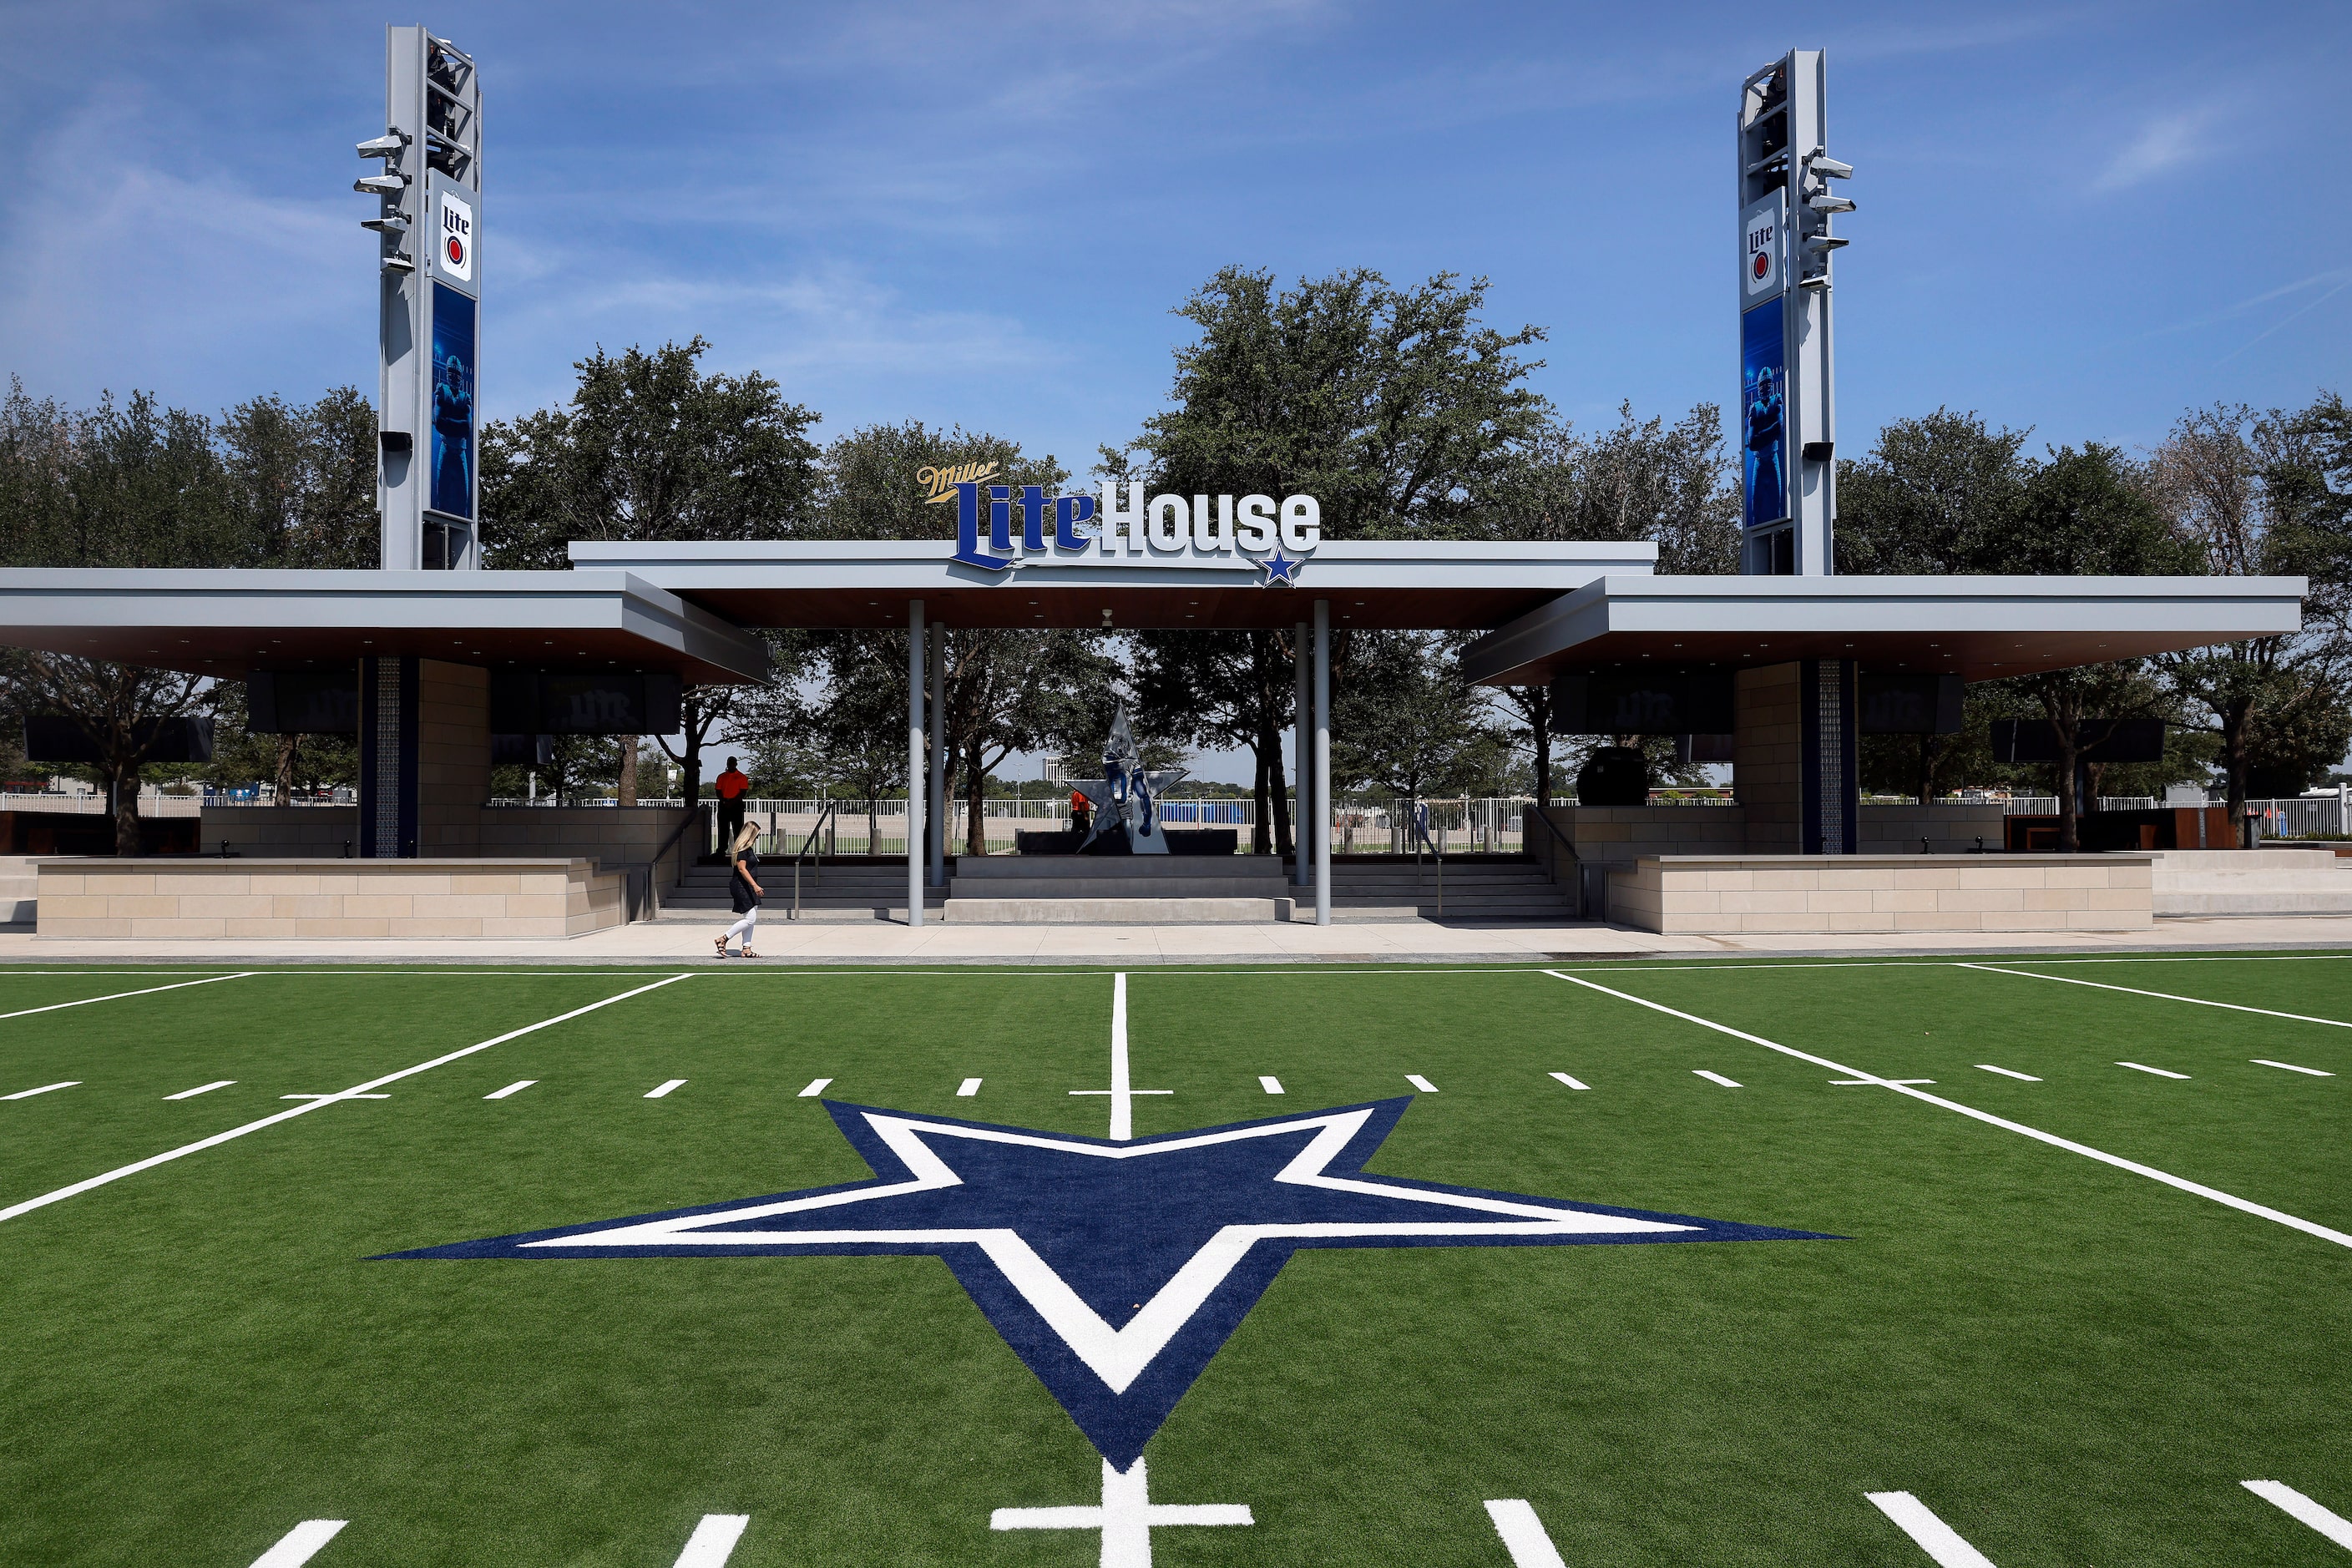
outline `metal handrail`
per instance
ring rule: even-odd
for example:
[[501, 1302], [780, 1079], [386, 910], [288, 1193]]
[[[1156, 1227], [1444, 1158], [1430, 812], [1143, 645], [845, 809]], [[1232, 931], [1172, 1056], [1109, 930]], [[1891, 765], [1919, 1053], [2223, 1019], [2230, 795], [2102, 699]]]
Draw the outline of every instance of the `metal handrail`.
[[[657, 867], [659, 861], [683, 837], [687, 830], [703, 818], [704, 805], [699, 802], [684, 809], [685, 814], [678, 825], [650, 858], [648, 868]], [[687, 867], [685, 858], [681, 853], [677, 885], [683, 885]]]
[[[835, 804], [827, 802], [793, 859], [793, 902], [790, 919], [797, 921], [801, 914], [801, 867], [803, 859], [812, 859], [811, 851], [824, 826], [835, 814]], [[821, 886], [822, 857], [813, 858], [814, 871], [812, 886]]]
[[1408, 816], [1415, 840], [1416, 887], [1419, 883], [1421, 846], [1427, 845], [1436, 864], [1436, 917], [1442, 919], [1444, 911], [1443, 874], [1444, 853], [1431, 837], [1428, 830], [1426, 804], [1416, 799]]
[[1577, 917], [1580, 920], [1584, 915], [1584, 890], [1580, 858], [1572, 840], [1549, 817], [1541, 805], [1531, 805], [1524, 810], [1541, 823], [1564, 849], [1577, 871], [1573, 883], [1577, 902]]

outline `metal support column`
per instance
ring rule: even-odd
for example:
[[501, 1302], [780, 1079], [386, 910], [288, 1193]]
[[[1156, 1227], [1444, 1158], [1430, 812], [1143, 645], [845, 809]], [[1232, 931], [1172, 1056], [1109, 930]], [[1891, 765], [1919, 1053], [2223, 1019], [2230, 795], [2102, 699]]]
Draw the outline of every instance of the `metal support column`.
[[925, 888], [924, 845], [924, 782], [926, 739], [924, 726], [925, 626], [923, 601], [917, 599], [909, 601], [909, 639], [908, 674], [908, 771], [906, 841], [909, 928], [914, 929], [923, 925]]
[[1310, 881], [1313, 837], [1309, 826], [1312, 799], [1310, 780], [1311, 765], [1310, 718], [1311, 685], [1308, 624], [1297, 622], [1294, 631], [1295, 701], [1293, 761], [1294, 885], [1304, 889]]
[[1314, 820], [1316, 923], [1324, 927], [1331, 923], [1329, 780], [1330, 776], [1330, 720], [1329, 601], [1318, 599], [1314, 607]]
[[930, 685], [929, 798], [929, 842], [931, 887], [944, 887], [944, 840], [947, 830], [946, 774], [943, 710], [944, 679], [946, 658], [946, 627], [942, 625], [932, 628], [928, 637]]

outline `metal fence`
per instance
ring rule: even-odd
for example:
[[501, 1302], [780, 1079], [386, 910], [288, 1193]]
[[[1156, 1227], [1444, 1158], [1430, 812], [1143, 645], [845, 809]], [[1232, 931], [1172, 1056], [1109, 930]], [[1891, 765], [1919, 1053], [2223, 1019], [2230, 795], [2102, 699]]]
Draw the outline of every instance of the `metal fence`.
[[[2336, 838], [2352, 837], [2352, 814], [2342, 793], [2337, 795], [2250, 800], [2243, 804], [2258, 818], [2260, 834], [2265, 838]], [[2000, 805], [2005, 816], [2055, 816], [2059, 803], [2054, 795], [1987, 795], [1954, 798], [1955, 803]], [[2097, 796], [2095, 809], [2102, 811], [2147, 811], [2170, 805], [2194, 807], [2222, 805], [2220, 801], [2168, 802], [2155, 797]]]

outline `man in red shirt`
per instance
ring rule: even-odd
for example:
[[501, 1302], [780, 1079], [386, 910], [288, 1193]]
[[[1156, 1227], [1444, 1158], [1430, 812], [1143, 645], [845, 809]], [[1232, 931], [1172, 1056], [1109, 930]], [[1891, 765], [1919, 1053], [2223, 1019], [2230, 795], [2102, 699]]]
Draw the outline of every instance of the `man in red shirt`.
[[752, 782], [738, 769], [736, 757], [730, 756], [726, 759], [726, 770], [716, 779], [714, 786], [720, 802], [718, 814], [719, 826], [719, 841], [722, 847], [730, 847], [744, 823], [745, 812], [744, 798]]

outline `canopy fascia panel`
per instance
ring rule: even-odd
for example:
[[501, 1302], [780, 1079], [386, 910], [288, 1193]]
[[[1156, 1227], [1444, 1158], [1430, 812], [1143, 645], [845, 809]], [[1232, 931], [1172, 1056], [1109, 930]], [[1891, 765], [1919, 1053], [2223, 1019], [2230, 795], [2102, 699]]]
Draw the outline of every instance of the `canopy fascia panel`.
[[672, 671], [690, 681], [723, 683], [758, 679], [769, 668], [762, 639], [656, 585], [620, 572], [511, 572], [20, 569], [0, 572], [0, 644], [232, 678], [252, 669], [381, 656], [419, 656], [476, 665], [518, 662], [551, 668], [631, 668]]
[[1606, 576], [1505, 625], [1465, 650], [1464, 668], [1474, 683], [1506, 686], [1540, 684], [1560, 674], [1588, 673], [1649, 662], [1759, 666], [1808, 658], [1852, 658], [1871, 669], [1960, 675], [1969, 681], [2010, 677], [2297, 631], [2306, 581], [2299, 577], [1665, 577]]
[[922, 600], [927, 619], [960, 627], [1266, 629], [1310, 620], [1315, 600], [1328, 599], [1334, 626], [1468, 629], [1496, 626], [1608, 574], [1643, 574], [1654, 569], [1657, 547], [1648, 542], [1474, 543], [1367, 542], [1323, 544], [1307, 555], [1297, 586], [1263, 586], [1265, 572], [1247, 557], [1204, 561], [1193, 556], [1040, 557], [1002, 574], [955, 563], [949, 541], [573, 543], [570, 556], [580, 568], [625, 571], [748, 626], [852, 629], [904, 627], [911, 600]]

